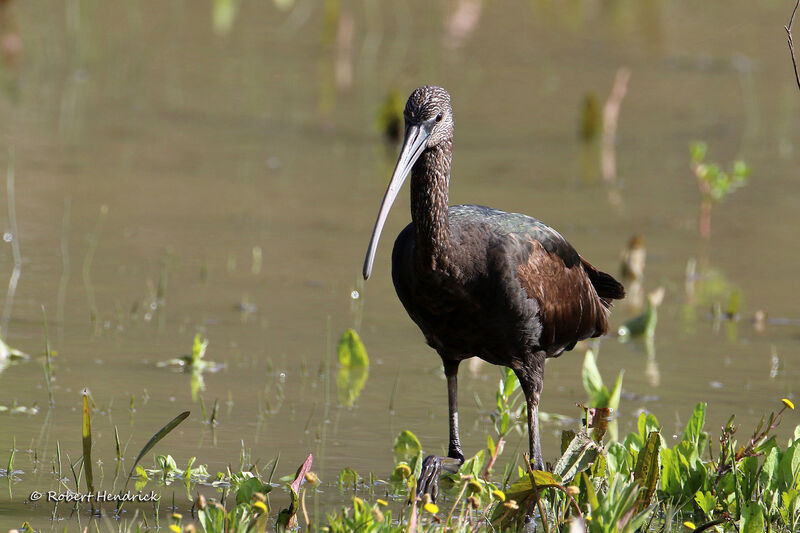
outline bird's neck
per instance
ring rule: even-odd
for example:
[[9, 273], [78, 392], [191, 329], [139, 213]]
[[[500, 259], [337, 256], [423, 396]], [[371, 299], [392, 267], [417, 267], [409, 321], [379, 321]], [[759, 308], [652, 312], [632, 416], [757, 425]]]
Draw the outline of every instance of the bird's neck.
[[424, 151], [412, 169], [411, 184], [411, 212], [414, 230], [416, 257], [422, 266], [436, 271], [446, 269], [449, 263], [450, 231], [448, 216], [449, 201], [448, 196], [449, 182], [452, 153], [452, 139]]

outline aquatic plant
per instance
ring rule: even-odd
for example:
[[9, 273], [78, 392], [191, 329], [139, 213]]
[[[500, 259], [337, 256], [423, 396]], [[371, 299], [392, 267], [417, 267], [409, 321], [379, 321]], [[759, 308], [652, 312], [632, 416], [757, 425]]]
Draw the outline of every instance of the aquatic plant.
[[341, 335], [337, 348], [338, 359], [340, 366], [337, 376], [337, 385], [340, 403], [348, 407], [352, 407], [366, 384], [368, 376], [369, 359], [365, 348], [356, 331], [352, 329], [348, 329]]
[[[139, 491], [183, 482], [187, 494], [183, 503], [173, 501], [168, 526], [171, 531], [286, 531], [301, 525], [311, 530], [388, 532], [411, 531], [516, 531], [534, 517], [542, 531], [586, 531], [592, 533], [679, 530], [683, 527], [698, 531], [714, 528], [721, 531], [763, 532], [768, 526], [772, 531], [796, 531], [800, 523], [800, 424], [784, 446], [774, 434], [783, 418], [795, 409], [791, 398], [782, 399], [777, 410], [764, 418], [740, 443], [732, 416], [715, 441], [705, 429], [707, 404], [697, 403], [679, 440], [669, 447], [655, 414], [642, 412], [638, 417], [636, 429], [618, 440], [606, 429], [613, 410], [620, 402], [621, 374], [610, 389], [602, 380], [592, 351], [587, 352], [582, 375], [588, 399], [580, 426], [563, 432], [561, 455], [549, 471], [531, 470], [528, 458], [506, 465], [501, 475], [493, 470], [509, 432], [522, 428], [519, 387], [513, 373], [502, 370], [490, 416], [494, 423], [486, 446], [442, 479], [439, 500], [416, 496], [416, 482], [420, 475], [424, 446], [410, 430], [401, 431], [393, 445], [395, 466], [385, 480], [370, 473], [362, 478], [353, 468], [343, 467], [337, 479], [327, 481], [348, 498], [340, 510], [321, 516], [309, 516], [305, 498], [326, 485], [311, 471], [313, 458], [310, 454], [295, 472], [272, 483], [281, 457], [258, 469], [243, 446], [239, 467], [210, 475], [207, 466], [193, 457], [182, 467], [168, 450], [154, 457], [151, 469], [140, 465], [141, 459], [190, 414], [184, 411], [159, 430], [140, 451], [128, 474]], [[78, 487], [83, 476], [95, 491], [102, 488], [103, 477], [92, 476], [90, 454], [96, 458], [102, 450], [92, 449], [91, 416], [94, 403], [87, 391], [82, 395], [84, 448], [83, 461], [70, 463], [75, 483], [62, 486]], [[152, 522], [135, 514], [132, 520], [116, 522], [106, 519], [109, 530], [128, 531], [131, 524], [151, 528]], [[61, 451], [59, 444], [52, 471], [62, 484]], [[272, 506], [270, 498], [276, 491], [289, 496], [284, 506]], [[14, 469], [13, 449], [4, 475], [23, 473]], [[115, 430], [116, 455], [121, 457], [119, 436]], [[357, 337], [345, 334], [345, 347]], [[214, 497], [203, 495], [209, 489], [218, 491]], [[360, 349], [346, 349], [351, 357]], [[153, 510], [158, 524], [159, 507]], [[89, 505], [80, 502], [78, 510]]]
[[706, 144], [702, 142], [696, 142], [691, 145], [690, 153], [691, 157], [691, 167], [696, 177], [701, 197], [701, 208], [698, 227], [701, 236], [707, 239], [710, 238], [712, 207], [721, 202], [732, 193], [746, 184], [750, 173], [749, 167], [742, 160], [736, 160], [731, 171], [727, 172], [723, 170], [716, 163], [706, 163], [705, 159], [708, 149]]

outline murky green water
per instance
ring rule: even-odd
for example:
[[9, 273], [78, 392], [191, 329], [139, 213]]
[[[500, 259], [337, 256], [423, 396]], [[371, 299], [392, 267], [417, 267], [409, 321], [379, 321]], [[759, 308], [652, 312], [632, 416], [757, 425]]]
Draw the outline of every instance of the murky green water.
[[[489, 3], [478, 0], [412, 5], [326, 2], [327, 11], [314, 2], [234, 3], [230, 28], [211, 3], [73, 0], [0, 4], [0, 33], [21, 39], [22, 54], [6, 53], [0, 72], [0, 179], [13, 156], [21, 272], [13, 300], [3, 297], [5, 340], [35, 358], [5, 367], [0, 375], [0, 405], [39, 406], [38, 415], [0, 414], [0, 464], [16, 444], [14, 479], [0, 478], [0, 527], [16, 527], [26, 518], [37, 528], [49, 528], [52, 505], [29, 503], [30, 491], [54, 489], [51, 465], [57, 442], [73, 462], [80, 456], [80, 389], [88, 386], [96, 403], [94, 453], [109, 491], [114, 468], [114, 426], [127, 450], [126, 465], [156, 430], [184, 409], [193, 414], [154, 451], [173, 454], [181, 467], [193, 456], [215, 473], [237, 463], [243, 445], [262, 466], [281, 453], [279, 474], [292, 473], [309, 452], [324, 483], [314, 502], [324, 508], [345, 502], [332, 482], [344, 466], [385, 478], [392, 466], [391, 445], [399, 430], [411, 429], [433, 453], [447, 447], [446, 391], [438, 360], [393, 294], [389, 271], [391, 239], [409, 220], [407, 191], [390, 216], [371, 281], [359, 282], [364, 251], [397, 148], [385, 144], [376, 128], [377, 109], [391, 88], [404, 95], [423, 83], [440, 83], [452, 93], [456, 130], [451, 200], [531, 214], [558, 228], [595, 266], [617, 274], [621, 251], [634, 233], [645, 237], [648, 254], [644, 291], [666, 288], [652, 354], [641, 344], [602, 340], [599, 366], [608, 381], [625, 369], [621, 430], [629, 429], [641, 408], [655, 412], [668, 434], [680, 431], [696, 401], [708, 401], [712, 433], [735, 412], [743, 435], [783, 397], [798, 399], [797, 234], [798, 100], [783, 32], [790, 7], [777, 1], [712, 3], [643, 1]], [[725, 165], [741, 157], [753, 167], [751, 182], [714, 210], [710, 243], [697, 236], [699, 194], [689, 163], [689, 143], [700, 138], [710, 145], [709, 159]], [[616, 147], [617, 179], [611, 186], [600, 177], [600, 148], [579, 141], [579, 111], [586, 93], [594, 93], [602, 107], [620, 66], [632, 72], [620, 113]], [[497, 368], [465, 364], [461, 373], [461, 418], [465, 453], [472, 454], [485, 444]], [[336, 388], [335, 340], [348, 327], [358, 328], [372, 360], [366, 385], [352, 409], [341, 405]], [[192, 399], [189, 376], [156, 366], [156, 362], [188, 353], [196, 331], [210, 338], [207, 358], [226, 366], [205, 376], [204, 405], [221, 404], [216, 429], [203, 423], [200, 402]], [[575, 403], [586, 400], [579, 377], [584, 346], [548, 364], [542, 410], [577, 417]], [[45, 307], [55, 359], [55, 407], [50, 410], [41, 361], [45, 340], [41, 306]], [[714, 323], [710, 311], [737, 290], [743, 295], [742, 321]], [[758, 309], [790, 323], [756, 330], [751, 320]], [[544, 427], [544, 458], [553, 460], [560, 426]], [[1, 245], [0, 278], [10, 279], [14, 264], [11, 244]], [[623, 301], [613, 313], [614, 328], [639, 312]], [[686, 264], [694, 258], [699, 276], [692, 297], [685, 283]], [[3, 232], [10, 232], [6, 186], [2, 187]], [[178, 507], [187, 508], [183, 489], [175, 490]]]

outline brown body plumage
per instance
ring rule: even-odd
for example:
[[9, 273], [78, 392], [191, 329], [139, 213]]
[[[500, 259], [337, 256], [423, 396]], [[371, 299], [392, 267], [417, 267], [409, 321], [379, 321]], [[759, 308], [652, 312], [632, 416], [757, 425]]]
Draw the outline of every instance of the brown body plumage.
[[448, 383], [450, 414], [450, 442], [448, 458], [427, 457], [419, 488], [434, 494], [442, 465], [453, 466], [464, 461], [458, 431], [456, 375], [460, 361], [475, 356], [492, 363], [512, 368], [519, 379], [527, 400], [531, 459], [535, 468], [543, 468], [538, 429], [538, 404], [542, 386], [545, 359], [574, 348], [576, 341], [605, 334], [608, 328], [607, 316], [612, 300], [625, 297], [622, 285], [584, 260], [559, 233], [534, 218], [475, 205], [448, 206], [448, 195], [453, 132], [453, 121], [449, 95], [443, 88], [426, 86], [413, 91], [405, 109], [406, 133], [401, 155], [380, 210], [364, 266], [364, 277], [369, 277], [380, 232], [391, 205], [410, 170], [412, 222], [397, 236], [392, 257], [392, 275], [396, 290], [406, 310], [443, 361]]

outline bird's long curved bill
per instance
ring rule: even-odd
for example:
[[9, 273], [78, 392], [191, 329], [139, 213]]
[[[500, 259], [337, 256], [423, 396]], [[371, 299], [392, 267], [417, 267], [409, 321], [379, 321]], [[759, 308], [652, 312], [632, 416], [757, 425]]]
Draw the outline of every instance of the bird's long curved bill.
[[407, 127], [405, 136], [398, 160], [382, 202], [380, 208], [368, 247], [363, 268], [363, 275], [365, 280], [369, 278], [371, 274], [379, 238], [389, 212], [394, 201], [407, 176], [415, 163], [425, 149], [431, 132], [421, 125], [412, 125]]

